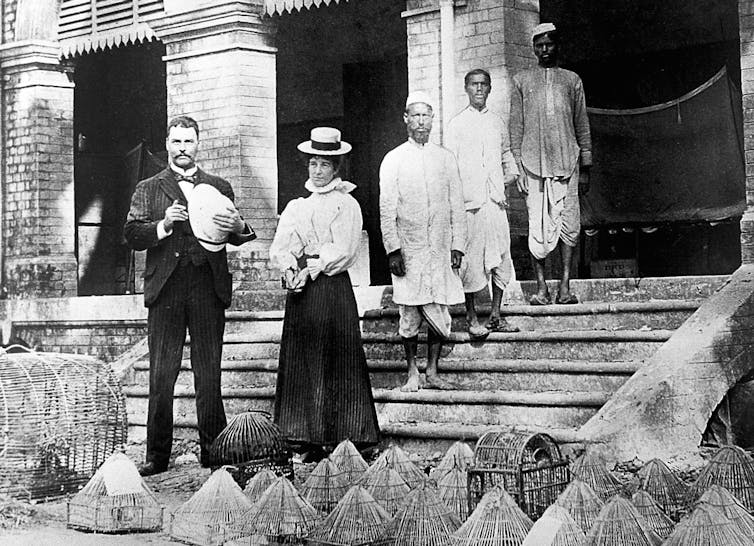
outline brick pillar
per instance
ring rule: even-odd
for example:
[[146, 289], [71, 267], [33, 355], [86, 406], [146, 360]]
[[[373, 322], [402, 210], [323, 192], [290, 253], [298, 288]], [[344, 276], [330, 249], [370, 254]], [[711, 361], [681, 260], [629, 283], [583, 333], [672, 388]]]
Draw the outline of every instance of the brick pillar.
[[258, 239], [237, 249], [229, 248], [231, 267], [234, 271], [234, 289], [242, 291], [279, 287], [279, 279], [267, 267], [268, 250], [277, 222], [276, 95], [276, 68], [275, 27], [269, 18], [262, 18], [262, 0], [225, 0], [209, 2], [194, 1], [166, 3], [166, 17], [154, 25], [155, 31], [166, 46], [167, 103], [168, 117], [185, 114], [195, 117], [200, 127], [200, 147], [198, 161], [202, 169], [230, 180], [236, 195], [236, 202], [242, 214], [255, 229]]
[[2, 136], [3, 155], [2, 200], [3, 289], [8, 297], [38, 297], [75, 296], [77, 292], [77, 265], [75, 257], [75, 236], [73, 158], [73, 84], [61, 69], [58, 58], [60, 48], [56, 42], [40, 41], [10, 42], [0, 47], [0, 66], [3, 76], [3, 116], [5, 125]]
[[745, 169], [746, 175], [746, 208], [741, 221], [741, 248], [742, 264], [754, 264], [754, 0], [739, 0], [740, 55], [744, 128], [743, 126], [746, 163]]

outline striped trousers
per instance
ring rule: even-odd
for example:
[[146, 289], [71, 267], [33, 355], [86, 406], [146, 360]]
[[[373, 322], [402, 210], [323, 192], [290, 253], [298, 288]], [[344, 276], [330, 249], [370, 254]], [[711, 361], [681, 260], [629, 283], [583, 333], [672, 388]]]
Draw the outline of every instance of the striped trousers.
[[209, 466], [209, 446], [227, 424], [221, 394], [221, 361], [225, 316], [225, 307], [215, 293], [212, 271], [208, 263], [196, 266], [189, 263], [176, 268], [148, 312], [148, 339], [150, 359], [148, 420], [147, 425], [147, 459], [159, 467], [167, 467], [171, 452], [173, 435], [173, 409], [174, 387], [180, 370], [187, 327], [191, 338], [190, 353], [196, 395], [196, 409], [200, 443], [202, 465]]

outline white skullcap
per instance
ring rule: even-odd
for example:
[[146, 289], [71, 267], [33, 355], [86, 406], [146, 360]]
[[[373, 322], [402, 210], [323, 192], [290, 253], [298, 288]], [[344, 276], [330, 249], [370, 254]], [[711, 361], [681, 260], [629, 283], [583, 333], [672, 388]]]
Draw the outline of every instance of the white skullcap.
[[532, 39], [533, 41], [536, 37], [546, 33], [556, 31], [556, 28], [554, 24], [549, 22], [545, 22], [547, 23], [542, 23], [535, 26], [532, 32]]
[[411, 104], [418, 103], [422, 103], [427, 104], [430, 108], [434, 109], [434, 105], [432, 100], [429, 95], [424, 92], [420, 91], [416, 91], [409, 94], [406, 100], [405, 108], [407, 109]]

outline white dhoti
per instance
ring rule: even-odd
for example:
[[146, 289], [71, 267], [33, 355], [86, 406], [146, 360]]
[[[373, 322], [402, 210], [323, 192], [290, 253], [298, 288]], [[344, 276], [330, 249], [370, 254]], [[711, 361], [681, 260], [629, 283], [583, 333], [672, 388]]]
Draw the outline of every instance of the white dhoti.
[[407, 305], [399, 305], [399, 336], [406, 338], [417, 336], [423, 320], [438, 334], [444, 338], [449, 337], [451, 330], [451, 318], [448, 306], [436, 303], [415, 306]]
[[495, 285], [503, 290], [516, 277], [510, 250], [510, 232], [506, 210], [495, 202], [489, 200], [478, 209], [466, 211], [467, 229], [468, 234], [466, 247], [460, 273], [465, 293], [475, 293], [486, 288], [491, 277]]
[[545, 259], [557, 246], [558, 241], [562, 240], [566, 245], [573, 247], [577, 246], [580, 230], [580, 207], [578, 190], [579, 176], [578, 164], [573, 174], [567, 178], [542, 178], [524, 169], [528, 184], [528, 193], [526, 197], [529, 225], [528, 247], [531, 253], [538, 260]]

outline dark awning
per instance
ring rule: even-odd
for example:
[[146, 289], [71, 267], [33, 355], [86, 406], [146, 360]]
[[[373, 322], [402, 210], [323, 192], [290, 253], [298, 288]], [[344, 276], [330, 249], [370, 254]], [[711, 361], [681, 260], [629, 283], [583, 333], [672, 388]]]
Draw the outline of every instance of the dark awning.
[[742, 215], [745, 208], [745, 163], [741, 130], [741, 94], [730, 82], [724, 67], [706, 83], [676, 100], [650, 107], [628, 110], [588, 109], [592, 133], [594, 165], [591, 171], [591, 190], [582, 200], [582, 225], [589, 228], [603, 225], [656, 224], [667, 222], [717, 221]]

